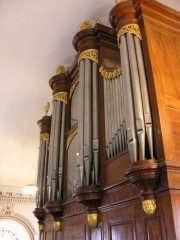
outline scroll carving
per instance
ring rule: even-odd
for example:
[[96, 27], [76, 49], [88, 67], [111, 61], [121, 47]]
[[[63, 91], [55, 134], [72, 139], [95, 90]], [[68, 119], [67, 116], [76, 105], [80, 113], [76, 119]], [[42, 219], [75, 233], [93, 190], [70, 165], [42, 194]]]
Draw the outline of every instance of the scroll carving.
[[78, 59], [78, 63], [79, 63], [81, 59], [89, 59], [97, 63], [98, 65], [98, 50], [96, 49], [89, 49], [84, 51], [79, 55]]
[[119, 76], [122, 72], [122, 70], [120, 66], [113, 71], [107, 71], [103, 65], [99, 68], [99, 71], [103, 77], [107, 79], [111, 79]]
[[67, 142], [66, 149], [68, 149], [70, 144], [75, 136], [78, 132], [78, 128], [75, 128], [71, 134], [67, 137]]
[[76, 80], [70, 88], [70, 91], [69, 98], [70, 100], [72, 96], [75, 89], [79, 82], [79, 78], [77, 79]]
[[137, 24], [128, 24], [124, 26], [119, 30], [119, 31], [117, 35], [118, 39], [118, 43], [119, 41], [119, 40], [123, 34], [124, 35], [126, 33], [128, 33], [136, 35], [136, 37], [140, 39], [141, 41], [142, 39], [142, 37], [140, 32], [139, 25]]
[[56, 100], [64, 102], [66, 105], [67, 103], [67, 92], [59, 92], [53, 95], [53, 100]]

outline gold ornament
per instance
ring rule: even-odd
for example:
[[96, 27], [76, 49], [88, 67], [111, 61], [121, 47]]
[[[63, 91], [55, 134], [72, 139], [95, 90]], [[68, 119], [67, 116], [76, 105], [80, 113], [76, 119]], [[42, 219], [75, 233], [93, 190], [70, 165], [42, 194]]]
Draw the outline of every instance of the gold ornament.
[[89, 59], [97, 63], [98, 65], [98, 50], [96, 49], [90, 49], [86, 50], [82, 52], [81, 53], [78, 58], [78, 62], [79, 64], [80, 60], [85, 59]]
[[87, 215], [87, 219], [90, 227], [95, 228], [97, 227], [99, 218], [98, 213], [90, 213]]
[[45, 107], [44, 105], [44, 110], [46, 114], [46, 116], [48, 112], [50, 107], [50, 103], [49, 101]]
[[67, 92], [59, 92], [53, 95], [53, 100], [61, 101], [65, 103], [66, 105], [67, 103]]
[[55, 231], [61, 231], [62, 229], [62, 222], [60, 221], [54, 221], [53, 226]]
[[64, 74], [65, 72], [65, 67], [63, 65], [59, 65], [56, 70], [56, 74]]
[[103, 25], [103, 22], [98, 18], [97, 17], [95, 24], [99, 24]]
[[117, 35], [118, 41], [119, 42], [121, 36], [125, 34], [126, 33], [137, 35], [135, 36], [141, 40], [142, 40], [142, 39], [140, 31], [139, 26], [138, 24], [128, 24], [124, 26], [119, 30], [119, 31]]
[[108, 79], [112, 79], [119, 76], [122, 72], [122, 70], [120, 66], [113, 71], [107, 71], [103, 65], [99, 68], [99, 71], [104, 78]]
[[117, 4], [123, 1], [121, 0], [115, 0], [116, 4]]
[[80, 28], [81, 31], [87, 29], [91, 29], [92, 27], [91, 22], [89, 21], [85, 21], [81, 23]]
[[69, 98], [71, 98], [74, 91], [79, 82], [79, 79], [76, 79], [76, 80], [70, 88], [70, 91]]
[[43, 232], [45, 228], [44, 224], [39, 224], [38, 227], [40, 232]]
[[150, 200], [143, 200], [142, 202], [142, 206], [144, 211], [147, 215], [148, 216], [152, 217], [155, 213], [156, 209], [156, 200], [152, 199], [148, 199]]
[[42, 140], [47, 142], [48, 145], [49, 143], [49, 133], [42, 133], [44, 134], [40, 134], [40, 142]]
[[72, 141], [75, 136], [76, 134], [77, 136], [78, 130], [77, 126], [67, 138], [67, 142], [66, 149], [68, 149], [70, 144], [71, 144]]

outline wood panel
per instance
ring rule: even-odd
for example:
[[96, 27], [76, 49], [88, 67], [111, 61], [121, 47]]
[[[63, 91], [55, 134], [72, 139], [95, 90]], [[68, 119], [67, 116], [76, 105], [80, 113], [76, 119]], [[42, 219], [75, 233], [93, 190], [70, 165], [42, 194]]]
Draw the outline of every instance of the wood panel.
[[165, 154], [166, 161], [168, 161], [172, 164], [176, 163], [180, 164], [180, 146], [179, 142], [180, 138], [180, 83], [179, 79], [180, 73], [180, 61], [179, 57], [180, 47], [180, 43], [179, 30], [169, 26], [163, 24], [161, 18], [161, 22], [157, 22], [157, 20], [145, 18], [145, 22], [146, 36], [148, 43], [150, 58], [153, 74], [156, 94], [159, 111], [160, 121], [164, 146]]
[[154, 218], [150, 218], [146, 220], [146, 227], [147, 231], [146, 236], [147, 236], [147, 240], [155, 239], [162, 240], [166, 240], [165, 230], [164, 227], [164, 223], [162, 223], [162, 217], [158, 217]]
[[111, 224], [111, 238], [109, 239], [114, 240], [121, 240], [132, 239], [132, 240], [134, 239], [133, 228], [133, 224], [131, 223], [125, 223], [121, 224]]
[[69, 226], [65, 226], [64, 229], [64, 239], [73, 240], [86, 240], [86, 225], [83, 223], [79, 224]]

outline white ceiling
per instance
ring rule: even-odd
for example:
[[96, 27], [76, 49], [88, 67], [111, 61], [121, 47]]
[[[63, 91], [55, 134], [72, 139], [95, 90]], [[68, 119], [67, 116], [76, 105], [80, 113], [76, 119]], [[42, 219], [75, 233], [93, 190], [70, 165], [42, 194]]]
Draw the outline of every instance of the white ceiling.
[[[115, 0], [78, 0], [74, 1], [70, 0], [0, 0], [0, 81], [1, 85], [0, 90], [0, 109], [1, 113], [0, 118], [0, 185], [22, 187], [28, 184], [35, 182], [37, 168], [39, 128], [36, 123], [44, 114], [43, 107], [46, 103], [52, 99], [51, 91], [48, 82], [51, 76], [55, 75], [55, 70], [58, 65], [62, 64], [66, 66], [70, 65], [75, 55], [72, 43], [73, 36], [79, 31], [80, 24], [85, 20], [91, 20], [93, 23], [98, 17], [106, 24], [108, 24], [109, 12], [115, 4]], [[179, 0], [160, 0], [179, 11], [180, 9]]]

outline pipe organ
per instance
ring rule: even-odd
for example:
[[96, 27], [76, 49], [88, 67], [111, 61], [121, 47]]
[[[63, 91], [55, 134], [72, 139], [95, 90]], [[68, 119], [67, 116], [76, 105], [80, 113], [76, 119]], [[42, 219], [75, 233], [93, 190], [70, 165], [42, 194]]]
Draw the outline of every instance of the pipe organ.
[[[177, 47], [178, 17], [177, 12], [158, 3], [147, 0], [126, 1], [117, 3], [110, 13], [110, 21], [112, 28], [106, 27], [98, 20], [93, 28], [89, 20], [81, 24], [80, 31], [73, 37], [73, 45], [77, 53], [71, 66], [66, 69], [62, 66], [58, 67], [56, 75], [51, 78], [49, 82], [52, 92], [52, 115], [43, 117], [38, 123], [41, 130], [37, 184], [38, 188], [37, 197], [37, 204], [34, 214], [38, 219], [41, 234], [40, 235], [41, 240], [64, 239], [68, 240], [75, 239], [147, 239], [176, 239], [180, 238], [180, 233], [177, 227], [179, 219], [178, 214], [178, 204], [180, 200], [172, 191], [179, 192], [179, 186], [177, 182], [179, 169], [178, 154], [179, 146], [177, 142], [180, 126], [177, 109], [180, 109], [179, 98], [171, 100], [165, 96], [167, 79], [172, 73], [173, 66], [170, 61], [173, 57], [169, 54], [168, 75], [164, 76], [165, 61], [162, 54], [169, 48], [164, 43], [156, 56], [158, 36], [162, 36], [163, 41], [172, 42], [171, 48], [174, 52]], [[168, 141], [171, 146], [175, 146], [173, 156], [168, 147]], [[179, 87], [179, 83], [175, 77], [173, 84]], [[170, 40], [165, 38], [170, 31], [172, 35]], [[167, 133], [171, 133], [174, 140], [167, 138]], [[164, 20], [166, 27], [161, 24], [161, 17]], [[165, 115], [166, 111], [173, 115]], [[176, 159], [176, 168], [173, 164]], [[175, 205], [170, 205], [172, 200]], [[177, 128], [172, 130], [172, 126]], [[164, 125], [167, 120], [167, 126]]]

